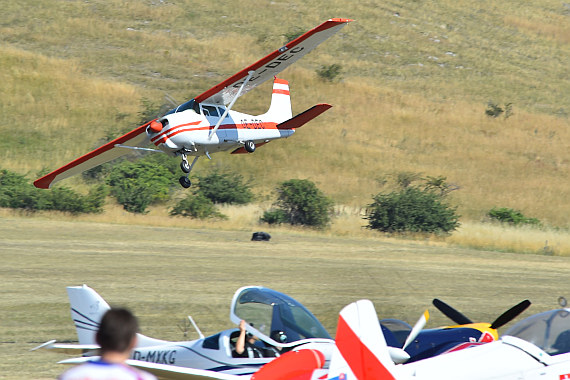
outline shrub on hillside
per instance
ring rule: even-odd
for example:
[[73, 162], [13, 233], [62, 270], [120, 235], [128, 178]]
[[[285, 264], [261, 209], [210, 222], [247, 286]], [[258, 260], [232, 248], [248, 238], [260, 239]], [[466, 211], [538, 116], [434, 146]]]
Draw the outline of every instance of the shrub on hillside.
[[243, 177], [238, 173], [224, 173], [218, 170], [216, 170], [202, 176], [198, 175], [199, 183], [198, 185], [200, 193], [210, 200], [215, 203], [240, 204], [245, 204], [250, 203], [253, 199], [253, 194], [250, 189], [250, 185], [244, 182]]
[[340, 79], [341, 72], [343, 67], [339, 64], [332, 64], [330, 65], [323, 65], [318, 71], [317, 69], [317, 73], [320, 78], [330, 82], [334, 82], [335, 80]]
[[294, 179], [284, 182], [277, 188], [278, 198], [271, 211], [265, 213], [261, 221], [271, 220], [275, 223], [282, 221], [294, 225], [302, 225], [319, 228], [325, 228], [330, 222], [333, 202], [318, 189], [315, 184], [308, 180], [303, 180]]
[[366, 218], [368, 222], [368, 228], [387, 232], [406, 232], [447, 233], [456, 229], [459, 225], [456, 210], [445, 203], [441, 195], [430, 189], [424, 189], [414, 186], [409, 186], [403, 189], [386, 194], [378, 194], [373, 198], [374, 202], [368, 206]]
[[125, 161], [113, 167], [107, 179], [107, 183], [111, 188], [111, 193], [123, 207], [127, 211], [137, 213], [145, 213], [148, 206], [155, 202], [168, 200], [171, 188], [175, 182], [172, 172], [165, 166], [152, 160], [138, 160], [134, 162]]
[[525, 217], [520, 211], [509, 208], [499, 208], [495, 207], [489, 211], [487, 215], [492, 219], [498, 221], [502, 223], [507, 223], [515, 226], [520, 225], [525, 225], [540, 226], [543, 224], [537, 218], [533, 218]]
[[226, 216], [219, 212], [212, 201], [199, 192], [195, 194], [188, 194], [185, 198], [178, 202], [170, 212], [170, 215], [188, 217], [201, 219], [212, 218], [221, 218], [225, 220]]
[[6, 170], [0, 170], [0, 207], [19, 209], [24, 209], [29, 211], [52, 210], [73, 213], [95, 213], [102, 212], [102, 209], [106, 195], [106, 189], [104, 185], [98, 186], [90, 190], [89, 194], [85, 196], [65, 187], [57, 187], [50, 190], [43, 190], [35, 188], [26, 177]]

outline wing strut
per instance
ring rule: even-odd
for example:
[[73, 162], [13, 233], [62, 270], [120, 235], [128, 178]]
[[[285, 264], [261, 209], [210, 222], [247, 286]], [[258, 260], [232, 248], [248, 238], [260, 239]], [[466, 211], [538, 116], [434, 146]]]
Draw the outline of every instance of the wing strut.
[[238, 91], [226, 109], [224, 113], [220, 118], [216, 124], [214, 128], [210, 133], [208, 137], [209, 141], [213, 135], [214, 134], [215, 134], [221, 123], [225, 118], [229, 112], [240, 95], [243, 89], [255, 72], [256, 71], [252, 70], [248, 72], [248, 75], [244, 81], [241, 85]]

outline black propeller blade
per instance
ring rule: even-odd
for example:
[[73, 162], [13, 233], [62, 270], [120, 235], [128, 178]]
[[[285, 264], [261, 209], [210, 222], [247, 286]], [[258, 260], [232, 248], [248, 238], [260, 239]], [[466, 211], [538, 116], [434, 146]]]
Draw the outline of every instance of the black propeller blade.
[[515, 318], [521, 313], [528, 308], [531, 304], [530, 300], [525, 300], [511, 308], [498, 317], [492, 324], [489, 328], [496, 329], [501, 327]]
[[474, 323], [472, 321], [457, 310], [453, 308], [444, 302], [438, 299], [433, 299], [432, 304], [446, 316], [459, 325], [468, 324]]
[[[531, 302], [529, 300], [525, 300], [511, 308], [502, 314], [491, 324], [490, 328], [497, 329], [501, 327], [515, 318], [530, 306]], [[458, 311], [439, 299], [433, 299], [432, 304], [451, 320], [460, 325], [473, 323], [471, 320]]]

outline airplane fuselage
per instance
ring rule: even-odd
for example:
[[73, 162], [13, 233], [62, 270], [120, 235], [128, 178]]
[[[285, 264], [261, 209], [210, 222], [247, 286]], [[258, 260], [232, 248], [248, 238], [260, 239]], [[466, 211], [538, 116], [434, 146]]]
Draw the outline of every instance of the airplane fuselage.
[[[277, 123], [264, 115], [255, 116], [234, 111], [230, 111], [220, 120], [226, 111], [225, 106], [201, 104], [191, 109], [168, 114], [159, 120], [163, 125], [162, 131], [156, 132], [147, 127], [147, 133], [151, 142], [158, 148], [174, 156], [185, 154], [191, 156], [197, 156], [243, 147], [245, 141], [252, 141], [257, 145], [263, 144], [276, 139], [289, 137], [294, 133], [294, 129], [277, 129]], [[219, 126], [214, 133], [214, 128], [219, 122]]]

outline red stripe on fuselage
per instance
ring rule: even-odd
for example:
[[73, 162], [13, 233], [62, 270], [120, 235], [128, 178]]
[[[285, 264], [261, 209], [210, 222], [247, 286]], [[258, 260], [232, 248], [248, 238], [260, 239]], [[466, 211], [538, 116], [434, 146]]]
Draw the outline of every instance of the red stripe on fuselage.
[[277, 94], [290, 95], [290, 91], [288, 90], [277, 89], [273, 89], [273, 94]]
[[[150, 140], [157, 146], [165, 142], [169, 139], [181, 133], [188, 132], [192, 132], [204, 130], [210, 130], [214, 128], [214, 126], [210, 125], [202, 127], [186, 128], [182, 128], [190, 125], [195, 125], [198, 123], [190, 123], [179, 126], [173, 128], [165, 132], [159, 136], [155, 136]], [[256, 127], [248, 127], [248, 125], [255, 125], [253, 124], [232, 124], [220, 125], [219, 130], [242, 129], [249, 129], [253, 130], [258, 129], [277, 129], [275, 122], [265, 122], [263, 123], [256, 124], [255, 123]]]

